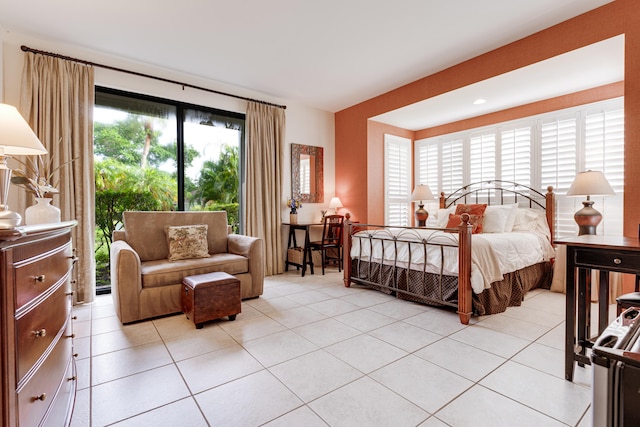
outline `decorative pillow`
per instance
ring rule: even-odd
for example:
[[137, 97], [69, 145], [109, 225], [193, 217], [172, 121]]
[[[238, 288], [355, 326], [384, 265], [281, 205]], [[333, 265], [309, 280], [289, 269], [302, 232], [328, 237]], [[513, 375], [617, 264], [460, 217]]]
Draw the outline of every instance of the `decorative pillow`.
[[169, 252], [168, 260], [172, 261], [184, 259], [201, 258], [209, 257], [207, 235], [209, 225], [203, 224], [201, 225], [175, 226], [165, 226], [165, 230]]
[[[515, 204], [509, 204], [505, 205], [488, 205], [484, 213], [483, 233], [501, 233], [507, 231], [507, 224], [512, 211], [513, 213], [513, 218], [515, 221], [515, 214], [514, 210], [517, 205]], [[508, 231], [511, 231], [513, 227], [513, 223], [512, 223]]]
[[526, 208], [518, 208], [516, 220], [512, 231], [533, 231], [538, 232], [550, 237], [550, 232], [546, 217], [546, 212], [540, 209]]
[[456, 212], [455, 211], [456, 207], [457, 206], [453, 205], [448, 208], [444, 209], [444, 208], [439, 209], [436, 214], [437, 222], [436, 224], [437, 228], [446, 228], [449, 219], [449, 215]]
[[[455, 215], [460, 215], [463, 213], [468, 213], [471, 217], [471, 223], [477, 227], [474, 231], [474, 233], [483, 233], [484, 213], [487, 207], [487, 204], [460, 204], [456, 206]], [[473, 215], [478, 216], [474, 223]]]
[[[483, 217], [479, 215], [470, 214], [470, 223], [472, 226], [472, 234], [477, 234], [482, 233], [482, 223]], [[461, 215], [449, 214], [449, 219], [446, 228], [455, 228], [459, 226], [462, 222]]]

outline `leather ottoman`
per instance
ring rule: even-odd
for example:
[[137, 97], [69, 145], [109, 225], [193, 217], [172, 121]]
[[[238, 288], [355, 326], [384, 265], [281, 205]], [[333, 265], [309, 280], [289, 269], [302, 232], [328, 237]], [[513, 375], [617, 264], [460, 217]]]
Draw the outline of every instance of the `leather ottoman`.
[[231, 321], [235, 320], [237, 314], [241, 312], [240, 281], [232, 275], [222, 272], [209, 273], [185, 277], [183, 281], [182, 292], [182, 310], [188, 319], [193, 321], [197, 329], [202, 328], [204, 322], [228, 316]]

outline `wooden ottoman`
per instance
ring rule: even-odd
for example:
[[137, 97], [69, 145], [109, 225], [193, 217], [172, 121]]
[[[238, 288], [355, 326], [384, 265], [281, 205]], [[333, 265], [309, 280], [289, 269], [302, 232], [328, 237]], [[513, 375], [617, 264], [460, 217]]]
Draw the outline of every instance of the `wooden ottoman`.
[[241, 305], [240, 282], [237, 278], [224, 272], [209, 273], [185, 277], [183, 281], [182, 292], [182, 310], [188, 319], [193, 321], [197, 329], [202, 328], [204, 322], [228, 316], [231, 321], [235, 320], [237, 314], [241, 312]]

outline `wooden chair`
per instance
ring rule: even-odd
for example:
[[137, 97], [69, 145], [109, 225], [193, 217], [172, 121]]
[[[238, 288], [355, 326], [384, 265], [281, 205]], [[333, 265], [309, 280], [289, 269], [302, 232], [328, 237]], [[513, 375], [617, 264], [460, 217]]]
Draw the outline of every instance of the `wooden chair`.
[[344, 216], [340, 215], [328, 215], [324, 217], [323, 233], [322, 233], [322, 241], [314, 241], [310, 243], [312, 249], [319, 250], [321, 251], [322, 259], [322, 274], [325, 275], [325, 266], [328, 260], [336, 260], [338, 263], [338, 271], [341, 272], [342, 260], [342, 233]]

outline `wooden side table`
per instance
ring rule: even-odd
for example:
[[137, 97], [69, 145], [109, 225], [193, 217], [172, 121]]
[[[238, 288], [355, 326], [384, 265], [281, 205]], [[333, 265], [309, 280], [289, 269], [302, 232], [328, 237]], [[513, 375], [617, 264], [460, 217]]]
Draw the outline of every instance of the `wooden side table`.
[[582, 235], [556, 239], [555, 244], [566, 245], [567, 249], [566, 264], [566, 319], [565, 342], [565, 379], [572, 381], [574, 370], [574, 363], [585, 364], [590, 364], [590, 360], [586, 353], [586, 349], [592, 347], [593, 343], [589, 337], [590, 321], [590, 290], [591, 270], [600, 270], [599, 291], [599, 302], [598, 306], [599, 318], [598, 330], [600, 335], [608, 325], [608, 306], [609, 272], [616, 272], [627, 273], [636, 275], [640, 274], [640, 239], [616, 236]]
[[[314, 225], [321, 225], [316, 223], [298, 223], [294, 224], [290, 223], [283, 223], [289, 227], [289, 233], [287, 255], [285, 261], [285, 271], [288, 271], [289, 264], [302, 269], [302, 277], [305, 276], [307, 265], [309, 265], [311, 274], [314, 274], [314, 267], [310, 243], [310, 227]], [[289, 249], [298, 248], [296, 237], [296, 230], [302, 230], [304, 233], [304, 244], [302, 247], [302, 260], [299, 262], [295, 262], [298, 260], [290, 260], [288, 255]]]

